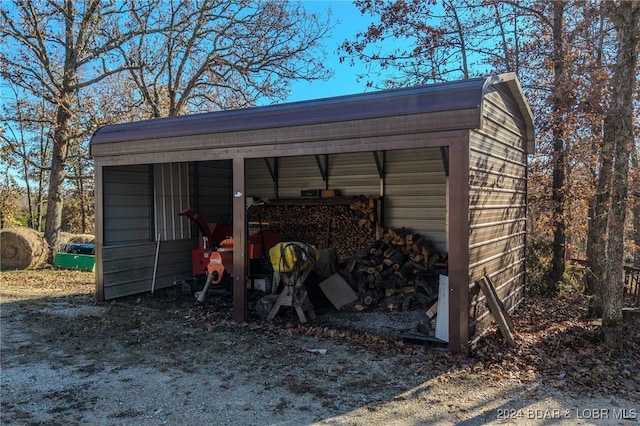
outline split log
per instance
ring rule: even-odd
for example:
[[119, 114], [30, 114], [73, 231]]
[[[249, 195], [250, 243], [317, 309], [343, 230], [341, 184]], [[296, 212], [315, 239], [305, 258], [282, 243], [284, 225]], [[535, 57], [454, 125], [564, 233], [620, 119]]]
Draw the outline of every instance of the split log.
[[385, 279], [387, 280], [383, 280], [376, 283], [376, 287], [384, 289], [393, 289], [397, 287], [396, 282], [396, 280], [390, 279]]
[[387, 288], [386, 290], [385, 288], [384, 294], [385, 298], [389, 298], [390, 297], [398, 294], [402, 294], [402, 290], [394, 288]]
[[438, 302], [436, 302], [427, 310], [426, 315], [431, 319], [432, 319], [436, 316], [438, 308]]
[[352, 273], [356, 264], [356, 260], [353, 258], [349, 258], [345, 260], [344, 260], [342, 264], [342, 269], [347, 272], [350, 273]]
[[419, 278], [415, 280], [415, 287], [420, 289], [430, 296], [437, 296], [436, 293], [433, 288], [428, 282], [421, 278]]
[[385, 258], [391, 258], [392, 256], [393, 255], [397, 253], [397, 250], [392, 246], [388, 246], [388, 248], [384, 250], [383, 254]]
[[394, 274], [394, 269], [392, 268], [388, 268], [387, 266], [387, 268], [382, 270], [380, 274], [381, 274], [382, 280], [389, 280]]
[[[388, 228], [381, 231], [381, 238], [373, 243], [366, 252], [366, 259], [360, 259], [358, 264], [365, 265], [354, 271], [354, 275], [359, 275], [366, 281], [368, 290], [374, 290], [369, 296], [381, 298], [370, 303], [368, 307], [380, 306], [384, 308], [386, 298], [394, 297], [409, 298], [413, 299], [402, 305], [407, 307], [425, 303], [424, 300], [432, 302], [437, 296], [432, 287], [423, 277], [430, 269], [428, 262], [433, 265], [439, 262], [446, 261], [446, 257], [439, 255], [433, 251], [431, 243], [424, 237], [405, 228]], [[418, 290], [421, 295], [414, 295]]]
[[362, 304], [366, 306], [371, 306], [374, 302], [376, 299], [376, 298], [373, 292], [367, 291], [369, 292], [366, 292], [362, 299]]
[[395, 264], [402, 265], [404, 264], [407, 257], [406, 255], [405, 255], [401, 252], [396, 251], [389, 259]]

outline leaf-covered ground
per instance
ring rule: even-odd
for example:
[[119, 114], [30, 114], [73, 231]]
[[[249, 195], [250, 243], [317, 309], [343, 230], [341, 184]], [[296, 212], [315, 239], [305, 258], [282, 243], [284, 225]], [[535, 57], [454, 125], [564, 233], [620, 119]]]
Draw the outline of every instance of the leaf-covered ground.
[[[526, 301], [513, 315], [517, 348], [511, 348], [506, 345], [497, 326], [493, 327], [473, 349], [468, 356], [452, 356], [448, 354], [430, 355], [437, 364], [483, 372], [497, 379], [509, 379], [524, 382], [545, 378], [560, 390], [578, 395], [601, 396], [619, 396], [640, 402], [640, 327], [624, 324], [624, 347], [621, 353], [613, 353], [604, 346], [600, 335], [599, 320], [588, 317], [588, 300], [584, 295], [568, 293], [552, 298], [535, 298]], [[355, 328], [328, 326], [321, 321], [301, 326], [295, 322], [295, 315], [291, 314], [290, 321], [278, 319], [273, 323], [257, 322], [249, 327], [272, 333], [295, 333], [314, 337], [321, 340], [335, 340], [382, 353], [416, 354], [429, 350], [419, 345], [405, 344], [402, 340], [360, 331]], [[230, 318], [230, 306], [224, 307], [224, 302], [219, 301], [215, 310], [204, 310], [200, 307], [188, 307], [186, 317], [195, 327], [205, 327], [211, 330], [221, 327], [228, 329], [238, 326]]]
[[[240, 325], [231, 319], [231, 298], [223, 295], [208, 298], [204, 305], [196, 305], [192, 297], [183, 296], [177, 288], [95, 304], [93, 275], [84, 271], [12, 271], [0, 274], [3, 424], [118, 424], [122, 421], [142, 425], [199, 423], [236, 424], [322, 424], [355, 425], [422, 424], [504, 424], [514, 414], [525, 414], [516, 424], [537, 425], [553, 420], [569, 424], [593, 409], [626, 409], [626, 425], [637, 422], [640, 405], [640, 338], [638, 328], [627, 327], [625, 348], [621, 354], [610, 354], [600, 342], [597, 322], [587, 318], [587, 300], [579, 295], [567, 295], [551, 299], [530, 299], [514, 314], [517, 348], [508, 349], [496, 328], [490, 331], [469, 356], [451, 355], [441, 349], [405, 343], [382, 322], [377, 333], [375, 312], [359, 321], [329, 322], [330, 311], [307, 325], [300, 325], [295, 313], [284, 311], [271, 323], [255, 317]], [[620, 424], [612, 418], [594, 424]], [[367, 332], [357, 326], [367, 322]]]
[[482, 366], [498, 375], [517, 377], [522, 380], [529, 380], [542, 376], [548, 377], [559, 389], [578, 394], [605, 395], [616, 395], [640, 401], [640, 327], [624, 324], [624, 350], [620, 353], [611, 353], [603, 344], [600, 336], [599, 321], [588, 318], [588, 299], [580, 294], [565, 294], [552, 299], [535, 299], [526, 301], [516, 312], [513, 318], [515, 323], [517, 348], [512, 349], [505, 346], [497, 329], [488, 334], [475, 350], [473, 356]]

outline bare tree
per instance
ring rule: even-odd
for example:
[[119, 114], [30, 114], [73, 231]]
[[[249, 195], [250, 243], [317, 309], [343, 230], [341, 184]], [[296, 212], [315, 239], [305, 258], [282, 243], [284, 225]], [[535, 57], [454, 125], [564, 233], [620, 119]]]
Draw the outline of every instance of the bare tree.
[[[0, 176], [3, 176], [0, 180], [0, 228], [4, 228], [10, 226], [15, 225], [18, 221], [17, 217], [19, 213], [19, 203], [22, 192], [20, 187], [16, 183], [16, 177], [10, 173], [11, 161], [11, 154], [4, 145], [0, 151], [0, 165], [3, 169], [0, 169]], [[4, 138], [2, 130], [0, 128], [0, 137]]]
[[[478, 38], [474, 25], [469, 25], [476, 8], [464, 1], [443, 0], [439, 8], [434, 2], [426, 2], [395, 0], [369, 1], [365, 0], [355, 0], [354, 4], [358, 7], [363, 15], [369, 15], [374, 20], [365, 31], [356, 33], [353, 40], [345, 40], [340, 48], [344, 53], [340, 60], [353, 63], [357, 60], [367, 65], [367, 72], [359, 77], [369, 79], [368, 85], [378, 88], [419, 85], [450, 80], [456, 78], [468, 78], [473, 75], [472, 55], [484, 55], [483, 49], [477, 44]], [[373, 83], [374, 75], [381, 81]]]
[[552, 274], [550, 282], [552, 292], [557, 292], [557, 283], [563, 278], [565, 267], [566, 239], [565, 230], [565, 182], [566, 160], [565, 142], [568, 135], [565, 117], [562, 111], [566, 106], [566, 99], [565, 92], [568, 85], [566, 55], [567, 44], [564, 39], [564, 28], [565, 2], [554, 2], [552, 20], [552, 29], [553, 47], [552, 56], [554, 75], [552, 90], [553, 113], [552, 118], [553, 150], [554, 157], [552, 186], [553, 216], [552, 223], [554, 235], [553, 246]]
[[592, 144], [592, 156], [596, 158], [596, 165], [593, 169], [593, 180], [595, 184], [595, 191], [589, 206], [589, 219], [587, 237], [586, 257], [589, 262], [589, 273], [586, 280], [586, 292], [591, 296], [595, 296], [591, 304], [592, 313], [597, 316], [601, 316], [601, 303], [602, 297], [600, 293], [606, 255], [606, 232], [607, 227], [612, 165], [611, 146], [603, 144], [602, 131], [604, 116], [604, 105], [606, 101], [606, 85], [609, 73], [604, 57], [605, 34], [609, 32], [604, 30], [606, 17], [603, 8], [595, 7], [595, 27], [599, 29], [593, 38], [594, 42], [591, 46], [587, 47], [593, 62], [590, 70], [591, 82], [585, 106], [594, 114], [599, 117], [593, 121], [591, 128]]
[[133, 10], [139, 16], [141, 8], [151, 9], [155, 6], [150, 3], [133, 2], [124, 4], [94, 0], [79, 2], [71, 0], [50, 0], [39, 2], [25, 0], [2, 4], [0, 11], [0, 40], [4, 48], [0, 57], [0, 69], [3, 77], [21, 89], [25, 95], [42, 99], [56, 108], [52, 123], [51, 137], [53, 142], [47, 203], [45, 237], [49, 245], [49, 255], [51, 261], [57, 249], [62, 216], [64, 183], [70, 146], [78, 136], [72, 125], [79, 113], [77, 99], [81, 90], [96, 84], [126, 68], [113, 53], [142, 32], [137, 22], [123, 19]]
[[534, 114], [537, 118], [539, 139], [539, 151], [544, 153], [545, 168], [539, 169], [544, 173], [550, 173], [548, 204], [552, 244], [551, 248], [552, 256], [546, 291], [551, 294], [557, 293], [559, 282], [563, 280], [567, 253], [567, 225], [569, 221], [567, 201], [571, 194], [567, 172], [569, 161], [568, 154], [574, 142], [575, 112], [579, 80], [576, 74], [576, 53], [574, 49], [576, 35], [582, 17], [580, 7], [576, 2], [527, 1], [523, 2], [495, 0], [499, 3], [518, 10], [522, 24], [519, 28], [523, 33], [523, 41], [518, 53], [523, 56], [518, 59], [520, 75], [533, 105]]
[[[44, 201], [43, 185], [48, 176], [51, 145], [48, 135], [52, 125], [50, 120], [51, 110], [47, 104], [36, 99], [23, 97], [17, 87], [9, 82], [5, 86], [5, 102], [0, 112], [0, 122], [2, 122], [0, 133], [0, 148], [3, 154], [3, 159], [9, 168], [7, 173], [19, 178], [23, 183], [24, 194], [26, 198], [27, 216], [25, 221], [26, 226], [41, 231]], [[19, 216], [19, 211], [13, 213]]]
[[148, 15], [133, 13], [140, 26], [150, 22], [167, 29], [159, 33], [146, 34], [138, 39], [135, 48], [121, 50], [126, 62], [131, 65], [131, 75], [153, 117], [182, 115], [189, 112], [254, 106], [259, 100], [280, 101], [285, 98], [291, 81], [300, 79], [311, 80], [328, 78], [331, 74], [324, 66], [325, 53], [321, 43], [331, 29], [330, 16], [323, 17], [306, 12], [300, 3], [275, 1], [235, 0], [204, 0], [200, 2], [183, 0], [168, 2]]
[[603, 143], [612, 147], [612, 182], [611, 189], [609, 217], [607, 231], [608, 236], [607, 257], [602, 293], [603, 299], [602, 333], [605, 342], [611, 349], [618, 350], [622, 348], [623, 337], [622, 332], [622, 285], [624, 250], [624, 228], [627, 210], [628, 180], [631, 146], [634, 142], [633, 121], [633, 99], [638, 89], [637, 68], [640, 34], [640, 0], [611, 2], [607, 4], [617, 35], [617, 57], [611, 84], [611, 100], [606, 112], [604, 126]]

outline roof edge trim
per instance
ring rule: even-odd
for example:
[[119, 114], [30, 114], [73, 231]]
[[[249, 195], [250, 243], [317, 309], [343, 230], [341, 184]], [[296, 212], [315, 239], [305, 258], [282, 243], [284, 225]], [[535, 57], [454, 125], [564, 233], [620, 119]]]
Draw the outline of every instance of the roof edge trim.
[[527, 139], [526, 144], [528, 154], [533, 154], [535, 150], [535, 132], [533, 115], [525, 96], [516, 73], [512, 72], [507, 73], [492, 75], [486, 78], [482, 93], [488, 92], [490, 86], [503, 84], [510, 88], [511, 92], [516, 95], [514, 98], [518, 106], [526, 125], [526, 135]]

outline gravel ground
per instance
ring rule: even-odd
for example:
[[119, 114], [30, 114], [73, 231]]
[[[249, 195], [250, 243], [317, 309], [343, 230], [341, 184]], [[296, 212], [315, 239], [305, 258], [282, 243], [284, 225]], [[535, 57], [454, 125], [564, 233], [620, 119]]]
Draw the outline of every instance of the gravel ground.
[[102, 304], [93, 303], [93, 276], [87, 273], [66, 271], [40, 271], [28, 273], [4, 273], [0, 274], [1, 352], [1, 424], [12, 425], [61, 424], [96, 425], [174, 425], [197, 424], [262, 425], [449, 425], [513, 424], [536, 425], [559, 424], [639, 425], [640, 405], [637, 400], [567, 387], [561, 373], [526, 378], [497, 373], [481, 366], [472, 358], [451, 356], [440, 349], [402, 343], [397, 334], [415, 324], [414, 314], [374, 312], [319, 315], [317, 320], [305, 328], [298, 325], [294, 315], [284, 311], [272, 324], [258, 320], [239, 325], [230, 320], [229, 301], [221, 297], [200, 307], [173, 290]]

